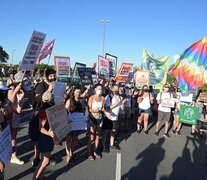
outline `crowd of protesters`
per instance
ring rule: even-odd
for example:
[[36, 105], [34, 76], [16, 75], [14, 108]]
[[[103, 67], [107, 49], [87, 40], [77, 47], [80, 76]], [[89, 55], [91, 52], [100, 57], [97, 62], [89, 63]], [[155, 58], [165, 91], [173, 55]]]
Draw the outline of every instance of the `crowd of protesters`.
[[[152, 86], [145, 85], [140, 89], [136, 88], [129, 83], [119, 83], [114, 80], [107, 82], [103, 79], [97, 84], [93, 85], [79, 86], [67, 85], [65, 92], [62, 96], [68, 114], [75, 113], [82, 113], [88, 120], [87, 131], [84, 133], [87, 137], [87, 158], [92, 161], [101, 158], [103, 154], [109, 152], [111, 148], [117, 150], [121, 150], [117, 140], [122, 133], [136, 132], [139, 135], [142, 131], [145, 135], [149, 135], [149, 123], [155, 121], [155, 128], [151, 130], [155, 136], [159, 136], [161, 123], [165, 125], [163, 136], [170, 139], [170, 131], [172, 135], [181, 136], [182, 132], [182, 124], [179, 120], [180, 105], [183, 104], [191, 106], [199, 106], [200, 110], [200, 115], [197, 125], [192, 125], [191, 132], [193, 136], [197, 133], [202, 137], [203, 133], [207, 128], [206, 109], [205, 103], [199, 100], [198, 95], [194, 97], [192, 103], [180, 102], [181, 95], [179, 87], [171, 85], [165, 84], [159, 93], [154, 90]], [[8, 125], [10, 126], [12, 139], [12, 154], [10, 162], [16, 164], [21, 165], [25, 163], [18, 158], [17, 149], [17, 131], [20, 125], [20, 116], [24, 103], [24, 99], [28, 99], [28, 102], [33, 110], [34, 116], [38, 117], [39, 129], [40, 134], [38, 138], [34, 143], [34, 157], [32, 165], [35, 169], [33, 179], [44, 179], [44, 173], [48, 164], [55, 164], [55, 161], [50, 158], [54, 147], [54, 143], [55, 133], [51, 130], [46, 113], [46, 109], [55, 105], [55, 95], [53, 92], [56, 80], [56, 71], [52, 69], [46, 69], [43, 77], [38, 70], [33, 80], [28, 73], [19, 72], [15, 75], [11, 73], [6, 83], [0, 82], [0, 115], [4, 118], [0, 118], [0, 132]], [[66, 163], [70, 165], [74, 163], [75, 159], [73, 155], [75, 148], [79, 143], [78, 136], [84, 132], [72, 131], [65, 137], [64, 142], [59, 142], [65, 144], [66, 158]], [[174, 108], [171, 108], [162, 106], [162, 100], [165, 98], [172, 98], [175, 102]], [[4, 163], [0, 160], [0, 176], [3, 176], [4, 168]], [[172, 130], [169, 129], [171, 122], [173, 125]]]

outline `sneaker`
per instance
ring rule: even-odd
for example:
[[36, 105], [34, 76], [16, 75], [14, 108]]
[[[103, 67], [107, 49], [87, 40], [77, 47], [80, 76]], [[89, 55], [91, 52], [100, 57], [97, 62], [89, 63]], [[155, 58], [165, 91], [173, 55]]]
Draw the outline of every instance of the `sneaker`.
[[148, 131], [147, 130], [143, 132], [145, 133], [143, 134], [148, 135]]
[[35, 168], [39, 165], [40, 161], [41, 161], [40, 158], [35, 158], [32, 163], [32, 167]]
[[116, 150], [120, 150], [121, 148], [120, 149], [119, 145], [115, 144], [109, 147], [112, 148]]
[[11, 158], [10, 163], [14, 164], [23, 165], [24, 163], [25, 162], [17, 158]]
[[179, 130], [176, 134], [177, 136], [181, 136], [181, 134]]
[[162, 135], [165, 136], [163, 137], [170, 138], [169, 134], [167, 133], [166, 133]]
[[176, 135], [176, 130], [172, 130], [171, 133], [172, 135]]
[[155, 131], [154, 136], [158, 136], [159, 134], [160, 133], [156, 132]]

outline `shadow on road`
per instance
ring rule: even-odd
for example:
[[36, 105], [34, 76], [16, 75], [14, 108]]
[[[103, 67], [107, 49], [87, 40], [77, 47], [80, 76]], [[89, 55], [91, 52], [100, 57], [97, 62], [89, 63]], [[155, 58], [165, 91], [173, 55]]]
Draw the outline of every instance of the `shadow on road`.
[[142, 152], [136, 157], [136, 160], [141, 160], [136, 167], [131, 168], [131, 170], [127, 173], [122, 176], [122, 180], [132, 180], [141, 179], [148, 180], [152, 180], [156, 179], [157, 169], [157, 168], [162, 160], [164, 159], [165, 155], [165, 151], [163, 147], [161, 146], [163, 145], [165, 140], [164, 138], [160, 138], [157, 144], [153, 144], [153, 143], [150, 145]]

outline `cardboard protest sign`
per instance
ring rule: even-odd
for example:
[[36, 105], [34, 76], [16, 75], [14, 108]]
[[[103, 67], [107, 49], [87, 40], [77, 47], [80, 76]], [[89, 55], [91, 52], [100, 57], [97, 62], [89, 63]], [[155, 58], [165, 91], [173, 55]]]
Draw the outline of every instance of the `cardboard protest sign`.
[[202, 102], [207, 103], [207, 93], [200, 93], [198, 99], [200, 101], [204, 101]]
[[188, 124], [195, 124], [193, 125], [197, 124], [197, 120], [200, 114], [199, 113], [199, 107], [194, 107], [196, 106], [192, 107], [192, 106], [181, 105], [180, 107], [179, 118], [179, 122], [180, 122]]
[[84, 117], [84, 113], [80, 113], [74, 112], [75, 113], [71, 113], [69, 114], [69, 118], [71, 125], [72, 131], [83, 130], [87, 130], [87, 120], [85, 116]]
[[4, 162], [4, 164], [6, 164], [10, 161], [12, 153], [12, 146], [11, 133], [10, 128], [8, 125], [0, 134], [0, 160]]
[[89, 84], [93, 84], [92, 77], [92, 73], [93, 69], [88, 67], [84, 67], [86, 68], [78, 68], [78, 72], [81, 80], [82, 85], [84, 85], [84, 86]]
[[34, 70], [34, 69], [36, 62], [37, 59], [39, 55], [45, 39], [46, 35], [46, 34], [40, 32], [34, 31], [33, 32], [33, 33], [27, 47], [26, 51], [19, 67], [19, 70], [26, 71]]
[[73, 70], [73, 84], [77, 84], [76, 85], [80, 83], [80, 77], [78, 72], [78, 68], [85, 67], [86, 67], [86, 64], [84, 64], [76, 62]]
[[132, 70], [133, 64], [129, 63], [122, 63], [120, 70], [119, 68], [119, 72], [118, 76], [124, 77], [128, 77], [131, 70]]
[[70, 75], [70, 57], [56, 56], [55, 55], [54, 60], [55, 66], [57, 77], [68, 77], [69, 79]]
[[48, 119], [51, 130], [53, 131], [58, 139], [57, 142], [54, 138], [54, 142], [57, 143], [59, 141], [63, 140], [71, 130], [71, 126], [69, 122], [68, 123], [68, 118], [64, 103], [59, 103], [47, 109], [46, 112]]
[[115, 77], [116, 75], [117, 61], [117, 57], [109, 54], [107, 53], [106, 52], [105, 58], [109, 60], [109, 77]]
[[180, 99], [181, 102], [185, 102], [192, 103], [193, 99], [193, 94], [191, 93], [187, 93], [189, 94], [181, 94]]
[[148, 71], [141, 70], [137, 70], [137, 72], [135, 74], [135, 83], [137, 88], [141, 88], [145, 85], [149, 85], [150, 79], [150, 72]]
[[99, 56], [98, 57], [98, 72], [99, 78], [109, 79], [109, 60], [104, 58], [105, 57]]
[[169, 98], [165, 97], [167, 98], [163, 98], [161, 104], [161, 106], [170, 108], [174, 108], [175, 106], [175, 99], [170, 97]]
[[64, 83], [60, 82], [55, 82], [55, 87], [53, 89], [52, 94], [54, 94], [54, 100], [55, 104], [60, 103], [64, 103], [65, 100], [64, 95], [65, 91], [66, 93], [66, 87]]

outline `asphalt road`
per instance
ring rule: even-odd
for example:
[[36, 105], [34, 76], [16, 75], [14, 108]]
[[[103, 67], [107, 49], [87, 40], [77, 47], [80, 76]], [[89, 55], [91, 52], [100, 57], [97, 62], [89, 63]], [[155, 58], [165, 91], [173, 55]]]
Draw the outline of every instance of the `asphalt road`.
[[[121, 149], [120, 151], [110, 150], [110, 153], [103, 154], [102, 158], [98, 160], [92, 161], [87, 160], [86, 155], [86, 136], [80, 136], [80, 139], [83, 145], [75, 151], [76, 163], [72, 166], [66, 165], [66, 158], [64, 146], [56, 146], [52, 156], [57, 162], [57, 164], [53, 166], [48, 166], [46, 173], [47, 179], [56, 179], [63, 180], [67, 179], [88, 180], [116, 180], [120, 179], [125, 180], [125, 179], [134, 180], [186, 180], [206, 180], [207, 169], [204, 164], [205, 158], [205, 139], [201, 139], [197, 136], [193, 137], [190, 134], [190, 127], [184, 125], [181, 131], [182, 135], [181, 137], [171, 135], [171, 139], [166, 139], [162, 137], [163, 129], [158, 137], [153, 136], [154, 132], [154, 127], [149, 131], [149, 135], [139, 134], [133, 132], [121, 135], [120, 145]], [[23, 113], [24, 118], [23, 118], [20, 131], [18, 133], [18, 151], [19, 157], [27, 163], [21, 166], [20, 165], [8, 164], [5, 171], [5, 179], [14, 180], [20, 179], [27, 180], [32, 179], [33, 171], [31, 164], [33, 157], [33, 145], [27, 134], [28, 130], [28, 121], [31, 116], [30, 110]]]

